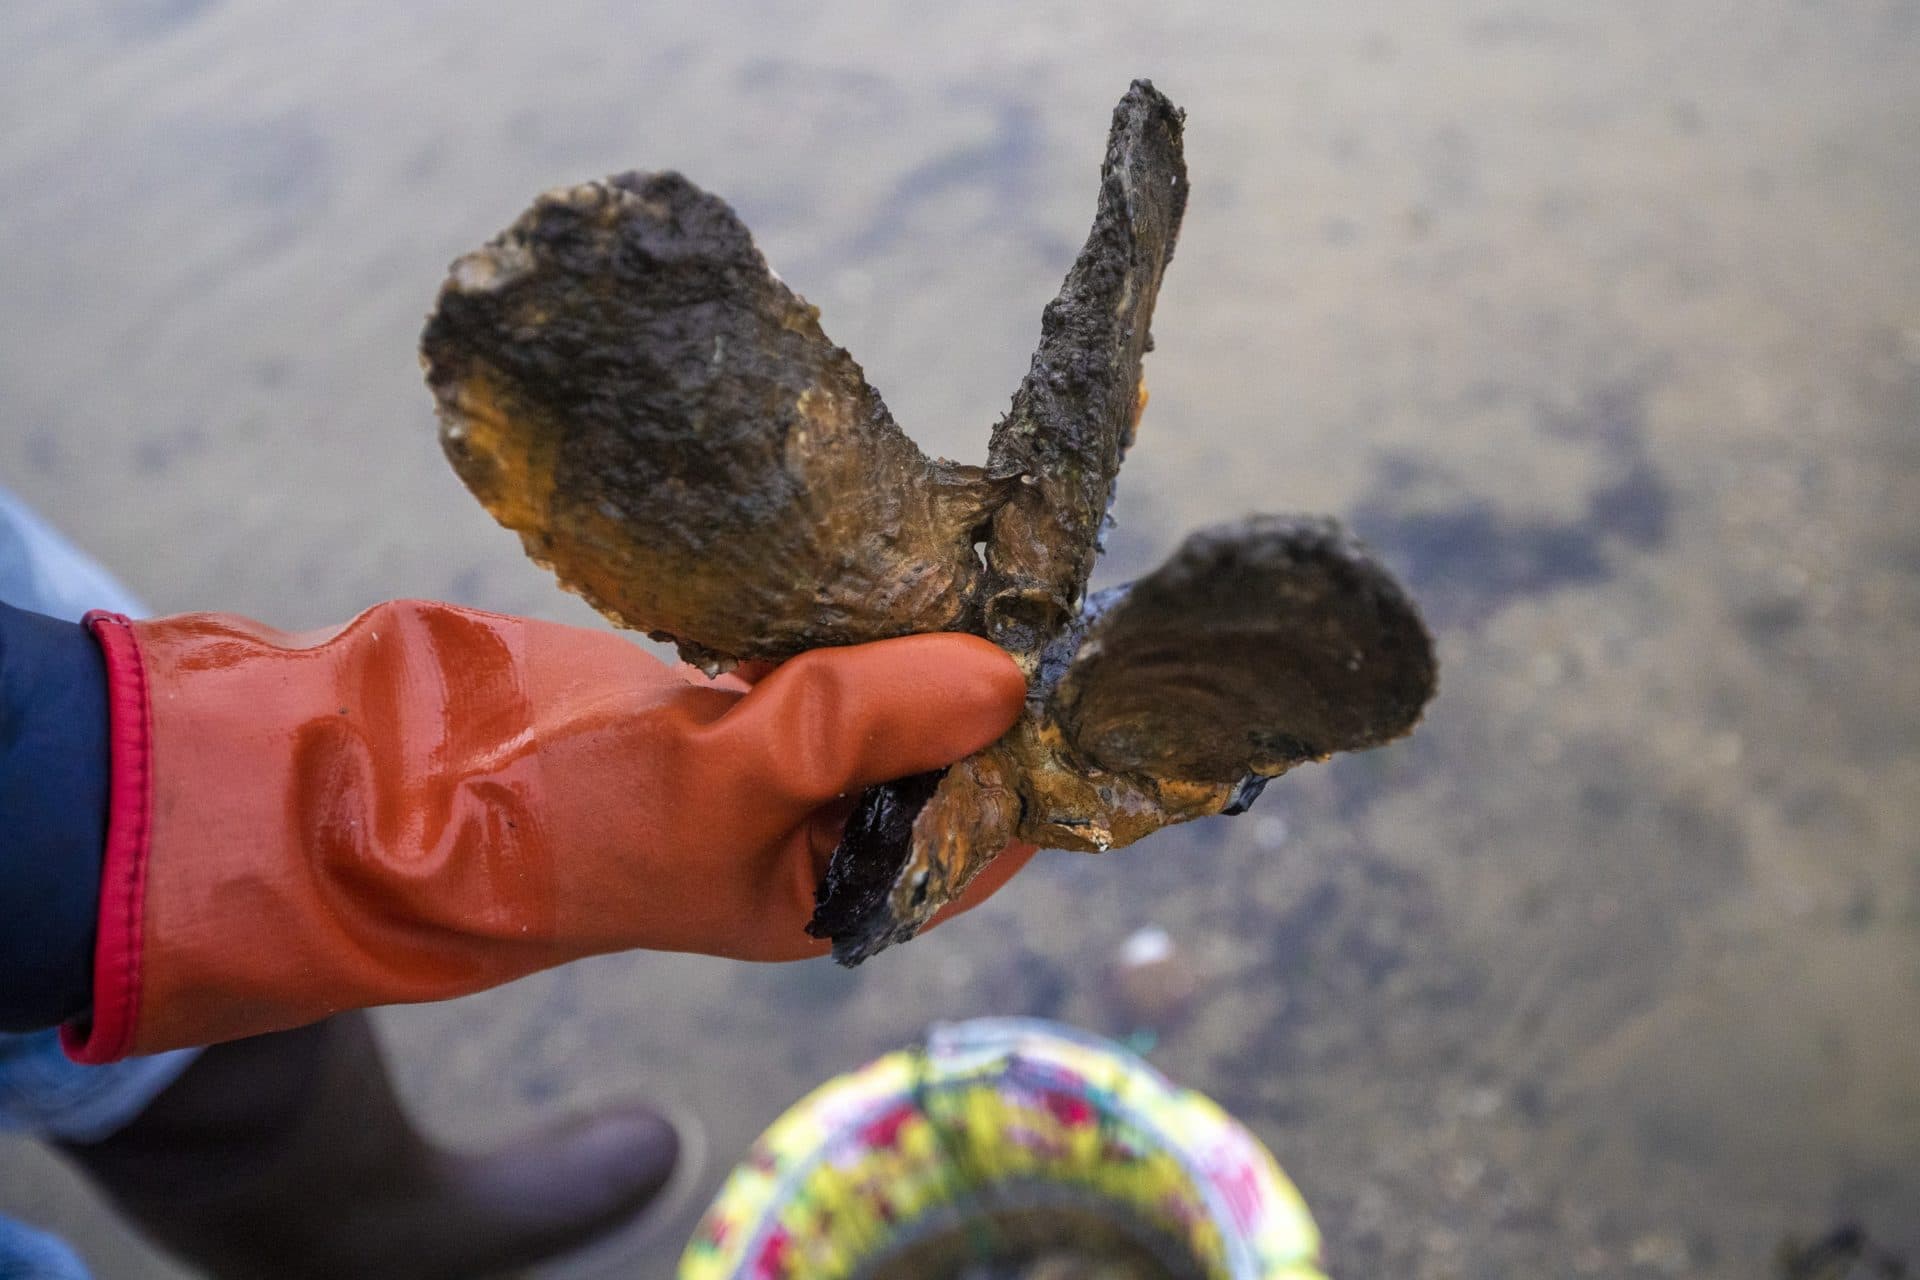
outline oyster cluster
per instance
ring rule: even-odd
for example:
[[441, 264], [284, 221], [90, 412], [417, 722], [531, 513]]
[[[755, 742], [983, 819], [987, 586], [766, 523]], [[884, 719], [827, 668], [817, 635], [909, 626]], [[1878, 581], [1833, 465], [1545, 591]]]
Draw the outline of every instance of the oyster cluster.
[[631, 173], [546, 193], [502, 235], [453, 264], [421, 342], [446, 454], [463, 481], [533, 557], [618, 624], [670, 642], [707, 670], [895, 636], [952, 629], [984, 635], [1010, 652], [1030, 677], [1026, 713], [1002, 741], [948, 770], [874, 788], [863, 796], [823, 882], [812, 929], [849, 965], [912, 935], [1012, 839], [1087, 852], [1122, 846], [1173, 822], [1246, 808], [1265, 781], [1303, 761], [1380, 744], [1410, 731], [1435, 687], [1432, 644], [1414, 606], [1387, 573], [1331, 520], [1258, 516], [1196, 532], [1148, 578], [1089, 598], [1086, 591], [1120, 466], [1146, 401], [1140, 374], [1153, 308], [1187, 202], [1181, 112], [1143, 79], [1115, 107], [1092, 233], [1042, 319], [1042, 341], [980, 467], [927, 458], [897, 425], [850, 355], [826, 338], [814, 309], [773, 274], [733, 210], [676, 173]]

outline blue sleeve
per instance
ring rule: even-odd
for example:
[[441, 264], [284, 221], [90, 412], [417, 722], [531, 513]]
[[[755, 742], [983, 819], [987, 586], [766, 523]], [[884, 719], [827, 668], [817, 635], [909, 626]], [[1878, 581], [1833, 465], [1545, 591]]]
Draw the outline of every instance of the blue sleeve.
[[93, 636], [82, 626], [0, 604], [0, 1031], [29, 1031], [53, 1026], [87, 1012], [91, 1002], [93, 948], [106, 827], [110, 766], [105, 669]]

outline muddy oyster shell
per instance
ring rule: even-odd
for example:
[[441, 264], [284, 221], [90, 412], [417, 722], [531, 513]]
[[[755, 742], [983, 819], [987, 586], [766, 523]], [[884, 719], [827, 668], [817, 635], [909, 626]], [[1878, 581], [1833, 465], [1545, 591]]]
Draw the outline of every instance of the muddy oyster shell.
[[992, 638], [1019, 660], [1031, 679], [1027, 713], [1000, 743], [946, 771], [874, 788], [863, 796], [823, 883], [812, 929], [848, 964], [913, 934], [1011, 839], [1085, 851], [1120, 847], [1175, 821], [1245, 808], [1266, 780], [1305, 760], [1379, 744], [1409, 731], [1433, 691], [1432, 645], [1413, 605], [1380, 566], [1330, 521], [1258, 517], [1194, 533], [1164, 567], [1133, 585], [1086, 599], [1100, 529], [1145, 399], [1140, 377], [1153, 307], [1187, 201], [1181, 112], [1146, 81], [1136, 81], [1114, 111], [1093, 230], [1042, 322], [1042, 342], [981, 467], [928, 459], [898, 427], [856, 363], [821, 331], [817, 312], [773, 274], [730, 207], [676, 174], [628, 174], [547, 193], [499, 238], [454, 263], [421, 342], [448, 459], [472, 491], [533, 557], [619, 624], [671, 642], [706, 669], [917, 632], [964, 629]]

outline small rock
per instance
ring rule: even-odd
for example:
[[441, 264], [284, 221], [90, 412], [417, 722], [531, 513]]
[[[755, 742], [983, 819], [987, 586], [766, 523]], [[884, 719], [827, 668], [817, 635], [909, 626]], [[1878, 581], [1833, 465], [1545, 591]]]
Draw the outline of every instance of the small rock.
[[1690, 1266], [1690, 1254], [1685, 1242], [1675, 1235], [1664, 1233], [1647, 1233], [1636, 1238], [1630, 1247], [1629, 1258], [1633, 1264], [1675, 1275], [1684, 1273]]
[[1164, 1031], [1182, 1022], [1189, 1013], [1200, 986], [1199, 975], [1191, 960], [1176, 946], [1165, 928], [1147, 925], [1131, 935], [1120, 945], [1108, 970], [1108, 990], [1117, 1014], [1129, 1028]]

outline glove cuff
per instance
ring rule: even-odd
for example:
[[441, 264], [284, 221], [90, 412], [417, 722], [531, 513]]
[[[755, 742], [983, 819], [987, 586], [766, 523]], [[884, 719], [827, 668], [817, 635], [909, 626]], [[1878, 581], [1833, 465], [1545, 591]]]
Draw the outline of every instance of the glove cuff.
[[88, 1020], [61, 1028], [62, 1047], [75, 1062], [92, 1065], [114, 1062], [130, 1052], [139, 1011], [145, 890], [151, 834], [152, 788], [152, 725], [145, 667], [130, 619], [120, 614], [93, 610], [82, 619], [100, 645], [107, 673], [111, 780], [107, 832], [102, 866], [99, 921], [95, 946], [92, 1011]]

